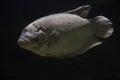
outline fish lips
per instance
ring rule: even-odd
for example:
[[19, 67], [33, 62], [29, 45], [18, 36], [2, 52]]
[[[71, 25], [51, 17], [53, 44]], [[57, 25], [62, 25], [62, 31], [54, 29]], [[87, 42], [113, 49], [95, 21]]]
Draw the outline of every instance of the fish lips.
[[31, 44], [33, 43], [28, 39], [24, 37], [20, 37], [18, 40], [18, 45], [21, 47], [25, 47], [30, 45]]

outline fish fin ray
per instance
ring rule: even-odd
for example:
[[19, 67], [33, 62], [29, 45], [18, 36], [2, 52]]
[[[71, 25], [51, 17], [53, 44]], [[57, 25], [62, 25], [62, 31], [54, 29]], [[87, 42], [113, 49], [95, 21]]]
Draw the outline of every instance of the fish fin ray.
[[66, 11], [67, 13], [74, 14], [78, 15], [82, 17], [86, 17], [88, 14], [91, 8], [91, 6], [89, 5], [85, 5], [81, 6], [77, 8], [72, 10]]

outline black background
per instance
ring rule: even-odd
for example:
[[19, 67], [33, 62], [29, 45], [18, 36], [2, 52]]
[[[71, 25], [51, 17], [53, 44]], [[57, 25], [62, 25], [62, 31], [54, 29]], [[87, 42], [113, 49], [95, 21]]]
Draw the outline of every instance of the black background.
[[[120, 28], [120, 11], [119, 13], [120, 8], [118, 0], [5, 0], [1, 0], [0, 5], [0, 35], [0, 65], [0, 80], [60, 80], [107, 80], [105, 79], [114, 80], [120, 80]], [[67, 59], [46, 58], [37, 55], [23, 49], [18, 46], [17, 41], [23, 28], [33, 21], [34, 20], [47, 15], [55, 13], [63, 12], [67, 10], [73, 9], [84, 4], [89, 4], [93, 6], [92, 10], [88, 16], [89, 19], [98, 15], [103, 15], [110, 19], [113, 23], [115, 33], [109, 38], [105, 40], [103, 44], [96, 47], [86, 52], [85, 54], [71, 58]]]

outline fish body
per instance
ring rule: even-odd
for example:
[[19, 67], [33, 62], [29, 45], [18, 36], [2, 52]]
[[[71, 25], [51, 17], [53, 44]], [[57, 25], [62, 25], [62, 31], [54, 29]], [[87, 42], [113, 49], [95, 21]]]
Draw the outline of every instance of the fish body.
[[28, 26], [24, 28], [18, 41], [19, 46], [32, 52], [42, 56], [53, 57], [68, 57], [78, 55], [83, 53], [89, 49], [93, 47], [102, 43], [101, 41], [94, 37], [97, 36], [101, 38], [106, 38], [110, 36], [113, 32], [112, 23], [110, 20], [103, 16], [98, 16], [90, 20], [86, 18], [85, 18], [89, 12], [91, 8], [91, 6], [89, 5], [85, 5], [80, 7], [79, 7], [76, 9], [75, 9], [61, 13], [49, 15], [38, 19], [29, 24]]

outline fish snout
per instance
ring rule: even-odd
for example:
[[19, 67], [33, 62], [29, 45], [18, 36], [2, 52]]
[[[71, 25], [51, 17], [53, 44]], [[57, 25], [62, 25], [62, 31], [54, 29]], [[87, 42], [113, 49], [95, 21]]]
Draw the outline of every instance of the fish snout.
[[24, 47], [30, 45], [30, 41], [22, 39], [20, 39], [18, 40], [18, 44], [20, 47]]

